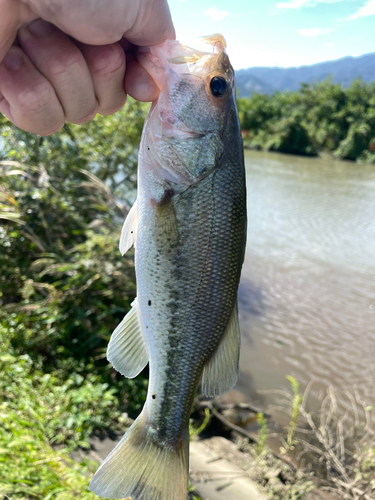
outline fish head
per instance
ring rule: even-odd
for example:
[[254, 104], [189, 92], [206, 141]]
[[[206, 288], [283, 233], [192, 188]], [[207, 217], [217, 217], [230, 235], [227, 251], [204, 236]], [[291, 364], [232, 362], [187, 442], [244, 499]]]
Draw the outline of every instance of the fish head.
[[160, 95], [152, 105], [145, 128], [141, 149], [141, 153], [146, 159], [148, 164], [154, 163], [154, 174], [169, 182], [183, 187], [196, 182], [218, 165], [225, 149], [225, 132], [228, 125], [228, 117], [232, 109], [236, 110], [235, 87], [235, 79], [234, 72], [225, 49], [227, 44], [221, 35], [213, 35], [199, 40], [199, 50], [170, 39], [162, 45], [141, 49], [137, 56], [139, 62], [151, 75], [160, 89]]

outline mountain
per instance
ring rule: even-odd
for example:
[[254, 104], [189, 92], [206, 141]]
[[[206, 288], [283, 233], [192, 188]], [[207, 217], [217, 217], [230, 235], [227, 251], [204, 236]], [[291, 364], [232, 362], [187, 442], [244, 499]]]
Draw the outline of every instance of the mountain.
[[276, 91], [280, 91], [287, 90], [294, 91], [299, 89], [301, 83], [309, 83], [318, 82], [332, 76], [333, 81], [340, 84], [344, 87], [349, 86], [352, 80], [361, 77], [365, 82], [375, 81], [375, 52], [358, 57], [347, 57], [340, 59], [307, 66], [285, 68], [275, 67], [255, 67], [236, 71], [236, 80], [238, 93], [240, 97], [245, 97], [254, 92], [270, 94]]

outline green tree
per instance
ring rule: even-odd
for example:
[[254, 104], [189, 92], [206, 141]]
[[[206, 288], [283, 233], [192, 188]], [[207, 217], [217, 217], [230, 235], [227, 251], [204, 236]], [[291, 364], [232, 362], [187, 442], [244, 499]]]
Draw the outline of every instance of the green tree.
[[241, 127], [244, 132], [244, 143], [246, 147], [307, 155], [330, 154], [335, 158], [375, 162], [375, 92], [375, 83], [367, 84], [360, 80], [355, 80], [349, 88], [344, 89], [338, 84], [334, 84], [330, 78], [322, 82], [310, 85], [302, 84], [298, 92], [277, 92], [272, 95], [264, 95], [254, 94], [248, 99], [243, 98], [238, 100], [238, 105]]
[[[73, 371], [85, 376], [94, 369], [102, 372], [104, 379], [114, 376], [105, 358], [105, 350], [111, 333], [128, 310], [135, 295], [135, 282], [132, 256], [123, 258], [119, 253], [118, 244], [122, 221], [135, 198], [136, 174], [136, 161], [142, 128], [147, 106], [131, 101], [124, 110], [111, 117], [99, 117], [85, 126], [66, 125], [62, 131], [50, 137], [38, 137], [19, 130], [2, 117], [0, 124], [0, 135], [2, 139], [0, 170], [0, 277], [0, 323], [10, 334], [12, 345], [20, 355], [27, 354], [42, 363], [44, 371], [58, 370], [68, 376]], [[144, 396], [145, 380], [130, 382], [118, 376], [115, 381], [125, 401], [131, 399], [133, 409], [138, 409]]]

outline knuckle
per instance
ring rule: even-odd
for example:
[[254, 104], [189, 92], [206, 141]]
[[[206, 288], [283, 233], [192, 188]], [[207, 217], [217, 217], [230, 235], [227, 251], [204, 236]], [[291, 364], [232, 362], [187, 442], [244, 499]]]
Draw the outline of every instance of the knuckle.
[[47, 70], [48, 74], [52, 77], [57, 77], [62, 76], [66, 77], [73, 72], [78, 71], [81, 66], [83, 62], [82, 56], [78, 49], [71, 51], [65, 51], [54, 55], [54, 57], [51, 57], [47, 63]]
[[118, 71], [121, 68], [125, 66], [125, 56], [124, 52], [120, 46], [115, 44], [104, 47], [100, 47], [100, 48], [95, 55], [92, 60], [92, 66], [94, 73], [100, 76], [106, 76]]
[[38, 133], [36, 134], [47, 137], [59, 131], [64, 126], [65, 122], [64, 120], [60, 120], [54, 124], [51, 124], [48, 128], [46, 127], [42, 128], [38, 131], [37, 131], [33, 133]]
[[17, 98], [17, 103], [20, 110], [21, 111], [27, 112], [34, 111], [36, 112], [47, 105], [55, 96], [50, 85], [47, 81], [42, 81], [38, 83], [31, 86], [28, 86], [19, 91]]
[[16, 125], [23, 129], [42, 136], [47, 136], [56, 132], [62, 128], [64, 124], [64, 117], [62, 109], [57, 100], [53, 89], [47, 81], [42, 81], [19, 91], [17, 96], [16, 111], [18, 118]]
[[123, 98], [121, 100], [117, 98], [116, 102], [107, 103], [103, 104], [99, 103], [99, 106], [97, 111], [100, 115], [105, 116], [109, 116], [115, 113], [121, 109], [125, 104], [128, 97], [124, 94]]
[[62, 113], [54, 113], [52, 117], [50, 113], [45, 113], [39, 116], [35, 116], [35, 114], [29, 115], [28, 116], [17, 113], [17, 115], [13, 121], [16, 126], [28, 132], [42, 136], [48, 136], [60, 130], [64, 125], [64, 118]]
[[67, 121], [68, 121], [75, 124], [83, 124], [88, 122], [94, 118], [97, 113], [98, 108], [98, 104], [96, 102], [95, 105], [91, 106], [83, 105], [78, 108], [82, 110], [82, 113], [78, 115], [72, 116], [71, 117], [67, 116]]

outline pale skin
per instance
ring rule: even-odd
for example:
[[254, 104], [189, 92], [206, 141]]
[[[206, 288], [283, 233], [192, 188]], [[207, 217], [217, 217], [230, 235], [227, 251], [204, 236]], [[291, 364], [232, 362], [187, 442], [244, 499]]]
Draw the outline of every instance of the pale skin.
[[127, 94], [140, 101], [151, 101], [157, 98], [159, 89], [149, 74], [139, 65], [134, 56], [137, 46], [157, 45], [175, 37], [167, 0], [0, 0], [0, 112], [21, 129], [41, 135], [49, 135], [61, 129], [65, 122], [80, 124], [88, 122], [97, 114], [110, 115], [124, 107]]

